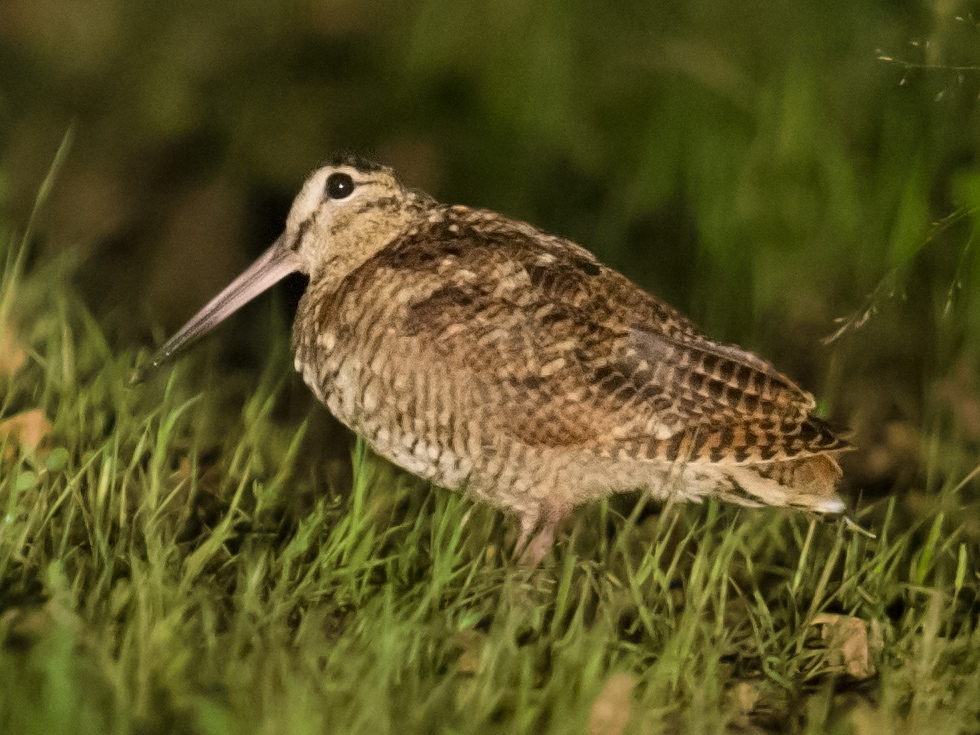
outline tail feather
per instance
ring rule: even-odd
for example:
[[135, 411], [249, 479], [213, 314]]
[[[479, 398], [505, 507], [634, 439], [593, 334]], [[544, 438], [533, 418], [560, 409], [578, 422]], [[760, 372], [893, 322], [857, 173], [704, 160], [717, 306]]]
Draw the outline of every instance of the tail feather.
[[839, 513], [845, 509], [845, 505], [835, 490], [842, 473], [839, 464], [829, 453], [792, 460], [718, 468], [728, 481], [719, 483], [718, 493], [724, 499], [745, 505], [763, 505], [799, 507], [823, 513]]

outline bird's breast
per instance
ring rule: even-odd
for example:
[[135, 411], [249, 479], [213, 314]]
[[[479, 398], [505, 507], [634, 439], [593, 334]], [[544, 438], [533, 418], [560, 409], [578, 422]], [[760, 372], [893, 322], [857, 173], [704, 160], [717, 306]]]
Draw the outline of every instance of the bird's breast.
[[295, 367], [316, 397], [341, 422], [368, 441], [374, 451], [410, 472], [447, 488], [458, 489], [464, 486], [473, 469], [470, 427], [460, 424], [461, 402], [466, 401], [445, 370], [413, 351], [396, 327], [395, 315], [398, 305], [389, 301], [386, 307], [364, 310], [353, 323], [323, 314], [315, 306], [298, 314], [298, 320], [305, 320], [305, 326], [297, 326]]

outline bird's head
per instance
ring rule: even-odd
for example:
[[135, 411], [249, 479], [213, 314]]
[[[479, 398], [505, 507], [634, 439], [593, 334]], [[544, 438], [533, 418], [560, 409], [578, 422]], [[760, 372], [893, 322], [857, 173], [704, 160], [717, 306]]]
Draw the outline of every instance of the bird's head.
[[154, 368], [168, 359], [189, 342], [209, 331], [249, 301], [288, 275], [299, 272], [309, 276], [312, 284], [341, 279], [398, 236], [433, 201], [426, 195], [407, 188], [399, 182], [390, 168], [350, 155], [342, 155], [330, 160], [310, 175], [292, 204], [283, 233], [256, 261], [196, 314], [157, 352], [151, 363]]

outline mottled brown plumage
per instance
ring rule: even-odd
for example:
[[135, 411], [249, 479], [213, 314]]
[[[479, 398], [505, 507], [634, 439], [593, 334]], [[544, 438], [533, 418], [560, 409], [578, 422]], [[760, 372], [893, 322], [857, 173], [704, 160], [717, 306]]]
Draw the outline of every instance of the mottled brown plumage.
[[812, 413], [815, 400], [763, 359], [738, 347], [714, 343], [684, 317], [599, 261], [581, 246], [491, 211], [444, 205], [402, 186], [388, 168], [344, 156], [315, 171], [299, 194], [278, 243], [165, 345], [158, 362], [285, 274], [300, 269], [311, 279], [300, 305], [292, 334], [296, 368], [321, 402], [379, 453], [412, 473], [517, 515], [521, 526], [518, 548], [534, 563], [549, 549], [557, 522], [575, 506], [617, 492], [640, 488], [659, 498], [699, 499], [710, 494], [745, 505], [787, 505], [834, 513], [844, 508], [834, 489], [841, 474], [834, 455], [848, 446]]

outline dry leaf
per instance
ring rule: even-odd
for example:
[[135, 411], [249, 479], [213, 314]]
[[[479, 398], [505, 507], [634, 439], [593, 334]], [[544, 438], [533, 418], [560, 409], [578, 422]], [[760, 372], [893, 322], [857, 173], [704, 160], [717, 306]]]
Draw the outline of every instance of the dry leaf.
[[5, 376], [12, 375], [19, 371], [26, 361], [26, 355], [22, 346], [10, 329], [0, 326], [0, 376]]
[[612, 676], [605, 684], [592, 706], [590, 721], [590, 735], [621, 735], [629, 721], [631, 716], [631, 699], [632, 691], [636, 683], [635, 677], [629, 673], [619, 673]]
[[734, 724], [741, 729], [747, 729], [750, 725], [750, 717], [756, 706], [760, 698], [760, 694], [759, 687], [754, 683], [747, 681], [741, 681], [736, 684], [734, 688], [730, 691], [730, 699], [736, 710], [736, 715]]
[[[0, 438], [6, 438], [25, 448], [35, 450], [50, 433], [52, 428], [51, 424], [45, 417], [42, 409], [34, 409], [13, 416], [0, 423]], [[8, 451], [12, 451], [12, 447], [8, 445]]]
[[29, 649], [39, 641], [50, 635], [54, 628], [54, 622], [47, 606], [41, 605], [31, 605], [20, 607], [13, 607], [7, 610], [0, 619], [0, 629], [5, 629], [5, 647], [15, 650], [24, 651]]
[[975, 377], [974, 358], [965, 353], [957, 362], [951, 374], [937, 384], [937, 391], [940, 399], [945, 402], [968, 437], [975, 440], [980, 437], [980, 394], [977, 390], [977, 381]]
[[875, 674], [873, 655], [881, 646], [880, 632], [874, 620], [870, 625], [860, 618], [824, 613], [816, 616], [813, 621], [813, 626], [821, 626], [821, 638], [828, 650], [828, 660], [832, 666], [842, 667], [847, 674], [857, 679], [867, 679]]
[[882, 735], [903, 731], [896, 727], [895, 715], [885, 716], [881, 711], [877, 710], [868, 703], [863, 701], [858, 701], [848, 713], [853, 735]]
[[464, 629], [456, 633], [454, 637], [454, 644], [461, 649], [458, 665], [460, 673], [470, 675], [478, 673], [480, 663], [480, 657], [486, 637], [484, 633], [471, 629]]

